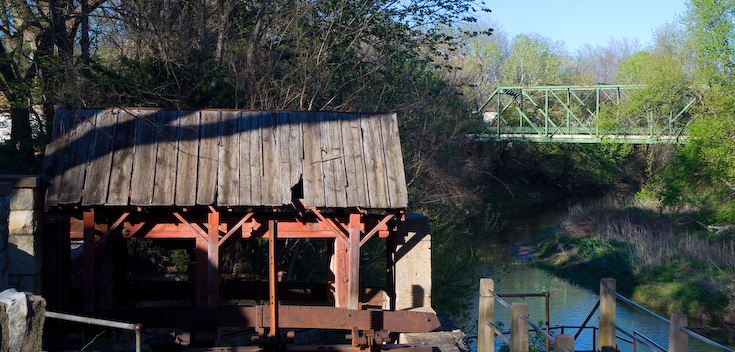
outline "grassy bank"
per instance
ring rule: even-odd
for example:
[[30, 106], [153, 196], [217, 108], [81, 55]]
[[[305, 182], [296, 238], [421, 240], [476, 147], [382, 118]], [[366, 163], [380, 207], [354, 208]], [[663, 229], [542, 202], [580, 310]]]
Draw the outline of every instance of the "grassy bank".
[[730, 233], [720, 233], [704, 230], [686, 214], [661, 212], [653, 206], [638, 205], [605, 204], [587, 208], [574, 207], [557, 227], [538, 236], [538, 264], [558, 276], [564, 277], [587, 288], [598, 290], [600, 277], [612, 277], [616, 279], [618, 292], [645, 306], [666, 316], [673, 312], [682, 312], [707, 324], [718, 325], [735, 325], [735, 246]]

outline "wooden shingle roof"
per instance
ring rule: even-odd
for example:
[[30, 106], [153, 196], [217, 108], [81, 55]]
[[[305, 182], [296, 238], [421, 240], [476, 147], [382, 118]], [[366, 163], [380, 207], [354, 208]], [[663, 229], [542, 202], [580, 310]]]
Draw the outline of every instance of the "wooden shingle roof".
[[128, 108], [96, 110], [57, 110], [53, 138], [47, 148], [44, 163], [44, 174], [47, 185], [46, 206], [53, 207], [67, 205], [100, 206], [176, 206], [187, 207], [201, 205], [240, 206], [279, 206], [292, 204], [292, 191], [303, 186], [303, 203], [307, 206], [334, 208], [354, 207], [392, 209], [407, 207], [407, 192], [396, 115], [392, 113], [380, 114], [250, 111], [228, 110], [176, 111]]

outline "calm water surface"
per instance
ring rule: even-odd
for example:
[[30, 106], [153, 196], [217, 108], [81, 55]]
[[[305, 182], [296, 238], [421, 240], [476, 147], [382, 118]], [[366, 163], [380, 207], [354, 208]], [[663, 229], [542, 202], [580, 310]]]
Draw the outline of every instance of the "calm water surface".
[[[580, 326], [588, 316], [599, 299], [597, 294], [523, 263], [516, 262], [511, 254], [513, 245], [526, 240], [546, 227], [555, 225], [570, 206], [576, 204], [579, 200], [569, 200], [561, 202], [538, 205], [524, 210], [523, 214], [503, 215], [507, 220], [505, 228], [483, 250], [493, 252], [493, 262], [482, 263], [475, 272], [478, 282], [481, 277], [494, 279], [496, 293], [550, 293], [550, 326]], [[666, 349], [668, 348], [668, 325], [619, 301], [616, 312], [618, 326], [630, 332], [635, 331], [647, 337]], [[529, 297], [527, 298], [506, 298], [509, 303], [523, 301], [529, 304], [529, 317], [541, 327], [545, 318], [544, 297]], [[468, 319], [457, 323], [472, 336], [477, 330], [477, 320], [479, 296], [475, 295], [472, 302], [472, 311]], [[583, 331], [576, 340], [575, 349], [579, 351], [591, 350], [595, 348], [592, 330]], [[501, 322], [506, 331], [510, 326], [510, 310], [496, 302], [496, 322]], [[718, 350], [690, 338], [690, 351], [716, 351]], [[633, 351], [632, 344], [619, 340], [618, 345], [622, 351]], [[599, 317], [596, 312], [586, 326], [597, 326]], [[565, 329], [564, 333], [573, 335], [577, 333], [577, 328]], [[505, 345], [503, 341], [496, 337], [496, 350]], [[636, 351], [649, 351], [648, 347], [639, 343]], [[470, 341], [474, 350], [475, 341]]]

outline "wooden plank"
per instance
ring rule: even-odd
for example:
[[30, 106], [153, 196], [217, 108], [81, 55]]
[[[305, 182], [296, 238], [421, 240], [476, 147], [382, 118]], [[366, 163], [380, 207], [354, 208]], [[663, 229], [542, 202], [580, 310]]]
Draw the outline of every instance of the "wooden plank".
[[188, 111], [183, 112], [179, 120], [178, 129], [178, 159], [176, 179], [175, 204], [179, 206], [192, 206], [196, 205], [197, 180], [198, 168], [199, 138], [200, 111]]
[[110, 182], [106, 204], [124, 206], [129, 204], [129, 200], [131, 185], [131, 178], [133, 170], [134, 152], [137, 147], [136, 131], [137, 119], [135, 115], [123, 109], [116, 111], [117, 119], [113, 141], [112, 154], [112, 165], [110, 173]]
[[324, 207], [325, 203], [324, 184], [324, 177], [322, 169], [322, 157], [320, 115], [313, 113], [302, 113], [301, 117], [303, 133], [304, 153], [304, 174], [303, 178], [304, 194], [304, 206]]
[[345, 156], [343, 142], [340, 117], [341, 113], [331, 113], [326, 115], [327, 119], [326, 123], [328, 131], [327, 139], [328, 151], [324, 163], [329, 166], [332, 174], [325, 179], [332, 179], [330, 183], [325, 182], [326, 189], [325, 194], [333, 194], [334, 202], [333, 207], [343, 208], [347, 206], [347, 178], [345, 166]]
[[291, 113], [289, 116], [289, 148], [290, 174], [289, 183], [291, 188], [297, 185], [300, 180], [302, 180], [304, 167], [304, 155], [303, 134], [300, 114], [296, 113]]
[[320, 158], [316, 162], [322, 165], [323, 179], [323, 183], [325, 198], [325, 207], [336, 207], [338, 203], [337, 199], [337, 195], [335, 191], [335, 182], [336, 184], [334, 168], [335, 163], [331, 162], [339, 157], [339, 150], [335, 150], [330, 143], [330, 116], [326, 115], [323, 113], [318, 113], [320, 122], [320, 128], [321, 136], [319, 149], [320, 151]]
[[84, 183], [86, 167], [89, 160], [90, 149], [89, 147], [94, 127], [94, 117], [98, 110], [78, 110], [74, 116], [73, 129], [69, 144], [69, 157], [67, 165], [64, 170], [62, 183], [63, 187], [60, 193], [59, 200], [59, 204], [76, 204], [80, 203]]
[[250, 141], [252, 133], [251, 124], [251, 120], [254, 114], [253, 112], [241, 112], [239, 119], [239, 124], [240, 158], [239, 165], [241, 166], [239, 172], [239, 205], [253, 205], [253, 201], [251, 187], [251, 163], [250, 150], [251, 146]]
[[294, 184], [291, 181], [291, 168], [296, 167], [295, 162], [291, 160], [290, 146], [292, 142], [290, 131], [290, 123], [289, 116], [295, 114], [288, 112], [280, 112], [275, 114], [276, 118], [277, 142], [280, 164], [280, 170], [278, 182], [278, 193], [280, 196], [280, 202], [283, 204], [291, 204], [291, 188]]
[[262, 144], [263, 166], [263, 172], [261, 176], [261, 190], [262, 188], [261, 201], [261, 205], [277, 206], [282, 205], [280, 190], [280, 156], [277, 141], [277, 132], [274, 114], [265, 112], [261, 114], [261, 130]]
[[239, 127], [240, 112], [228, 111], [222, 111], [222, 143], [219, 149], [219, 165], [218, 178], [217, 205], [234, 206], [239, 205], [239, 167], [240, 157], [239, 153], [240, 149], [239, 135], [240, 125]]
[[48, 183], [45, 202], [46, 206], [57, 206], [62, 187], [63, 171], [66, 166], [69, 148], [69, 142], [71, 134], [73, 117], [73, 111], [65, 109], [59, 109], [56, 114], [52, 139], [46, 149], [44, 160], [44, 173], [45, 183]]
[[388, 183], [388, 195], [391, 208], [406, 208], [408, 201], [407, 188], [405, 178], [405, 174], [400, 141], [397, 117], [398, 116], [394, 113], [380, 115], [380, 124], [382, 132], [381, 134], [383, 141], [386, 166], [386, 175]]
[[105, 109], [96, 114], [95, 126], [90, 147], [90, 161], [87, 168], [84, 189], [84, 195], [82, 201], [82, 205], [101, 205], [105, 203], [107, 199], [108, 188], [112, 169], [112, 155], [113, 137], [115, 134], [115, 126], [117, 122], [117, 115], [110, 109]]
[[351, 114], [343, 118], [341, 125], [343, 137], [345, 159], [345, 164], [347, 179], [347, 186], [346, 190], [347, 204], [350, 207], [369, 207], [365, 164], [363, 154], [363, 144], [359, 116], [361, 115]]
[[199, 157], [197, 191], [197, 205], [214, 205], [217, 179], [218, 163], [218, 146], [220, 142], [220, 111], [202, 111], [201, 120]]
[[177, 174], [177, 164], [178, 128], [180, 113], [179, 111], [160, 111], [158, 115], [158, 120], [159, 132], [156, 145], [157, 148], [154, 179], [153, 198], [152, 204], [157, 205], [170, 206], [174, 204], [175, 193]]
[[260, 112], [256, 112], [251, 114], [249, 118], [250, 126], [250, 130], [248, 131], [250, 163], [250, 184], [251, 204], [248, 205], [257, 206], [262, 205], [262, 193], [261, 180], [263, 173], [263, 164], [261, 127], [260, 125], [261, 121]]
[[381, 133], [379, 121], [379, 115], [363, 115], [360, 119], [363, 141], [363, 153], [365, 160], [366, 177], [368, 188], [370, 208], [389, 208], [390, 205], [387, 193], [387, 184], [385, 168], [385, 162], [383, 154], [383, 145], [379, 134]]
[[156, 155], [156, 141], [159, 133], [157, 123], [157, 119], [158, 111], [132, 109], [130, 113], [136, 116], [135, 147], [134, 152], [130, 191], [131, 192], [130, 201], [131, 205], [151, 205], [153, 198], [153, 190]]

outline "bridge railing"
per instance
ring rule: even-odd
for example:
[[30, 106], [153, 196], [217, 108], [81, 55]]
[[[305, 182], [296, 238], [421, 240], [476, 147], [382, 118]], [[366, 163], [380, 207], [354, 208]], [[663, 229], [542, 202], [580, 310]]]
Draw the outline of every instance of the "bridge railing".
[[475, 136], [481, 140], [520, 140], [542, 142], [560, 142], [595, 143], [603, 141], [637, 143], [668, 143], [681, 140], [687, 134], [689, 125], [695, 118], [690, 111], [696, 100], [695, 96], [683, 95], [680, 101], [667, 105], [666, 112], [659, 107], [641, 107], [634, 111], [620, 108], [630, 102], [633, 92], [647, 88], [639, 85], [595, 85], [588, 86], [497, 87], [476, 113], [482, 113], [484, 129], [482, 133]]
[[[633, 344], [634, 352], [637, 344], [645, 345], [652, 351], [689, 352], [689, 337], [694, 338], [716, 349], [723, 351], [735, 352], [728, 348], [704, 337], [687, 328], [687, 315], [679, 312], [673, 313], [670, 320], [664, 318], [626, 298], [615, 291], [615, 279], [605, 278], [600, 281], [600, 299], [574, 336], [564, 334], [564, 328], [572, 328], [567, 326], [552, 328], [557, 329], [561, 328], [561, 334], [551, 335], [549, 331], [548, 302], [547, 297], [547, 316], [544, 330], [528, 318], [528, 304], [519, 302], [509, 303], [503, 299], [503, 295], [496, 293], [493, 279], [480, 279], [479, 312], [478, 321], [477, 352], [495, 352], [495, 336], [500, 337], [510, 348], [510, 352], [529, 352], [529, 331], [536, 330], [546, 341], [546, 348], [549, 352], [549, 344], [553, 343], [554, 351], [575, 351], [574, 342], [583, 329], [591, 328], [597, 332], [596, 351], [619, 351], [618, 340]], [[616, 305], [618, 299], [670, 326], [668, 350], [637, 331], [630, 332], [616, 324]], [[495, 301], [511, 310], [510, 337], [496, 326], [495, 317]], [[588, 327], [587, 323], [593, 315], [599, 309], [599, 327]], [[625, 335], [629, 340], [617, 334]]]

